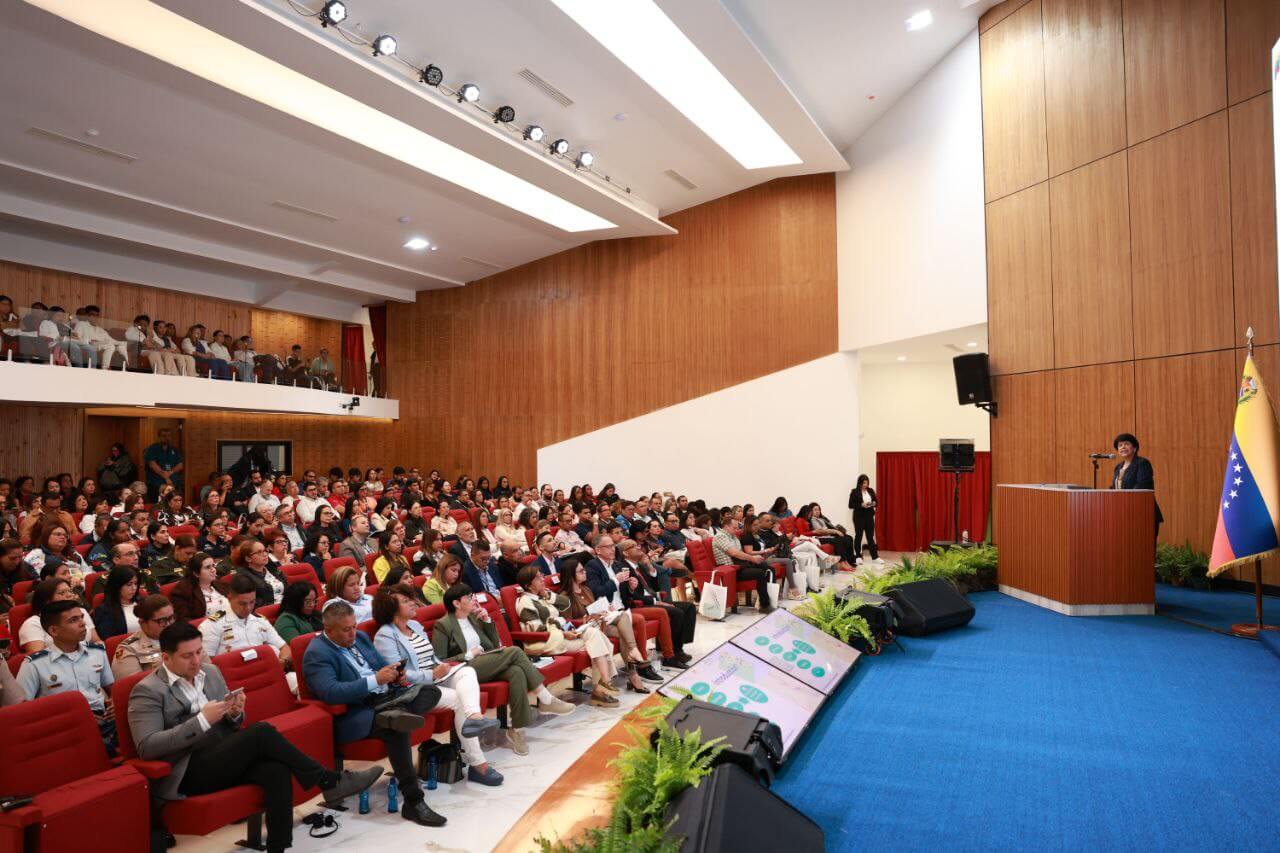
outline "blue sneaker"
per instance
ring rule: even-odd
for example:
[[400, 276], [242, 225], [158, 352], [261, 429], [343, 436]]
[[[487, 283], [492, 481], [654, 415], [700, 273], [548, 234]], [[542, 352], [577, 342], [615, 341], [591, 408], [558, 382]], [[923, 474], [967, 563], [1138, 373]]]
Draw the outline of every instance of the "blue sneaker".
[[481, 773], [474, 767], [469, 767], [467, 774], [468, 781], [475, 782], [483, 785], [496, 787], [502, 784], [504, 777], [490, 765], [485, 772]]
[[464, 737], [476, 737], [485, 732], [498, 727], [499, 723], [496, 719], [485, 717], [476, 717], [465, 720], [461, 728], [461, 735]]

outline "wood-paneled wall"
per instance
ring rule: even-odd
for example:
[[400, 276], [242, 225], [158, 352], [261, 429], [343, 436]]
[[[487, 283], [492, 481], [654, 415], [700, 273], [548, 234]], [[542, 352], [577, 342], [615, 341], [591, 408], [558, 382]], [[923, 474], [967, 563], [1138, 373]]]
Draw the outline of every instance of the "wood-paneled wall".
[[[1041, 481], [1090, 482], [1089, 451], [1107, 450], [1116, 432], [1135, 431], [1156, 468], [1157, 496], [1166, 517], [1160, 539], [1209, 550], [1246, 329], [1252, 325], [1259, 345], [1280, 341], [1269, 49], [1280, 35], [1280, 4], [1273, 0], [1008, 0], [985, 13], [980, 25], [987, 205], [989, 340], [1000, 417], [993, 421], [993, 466], [996, 482]], [[1258, 346], [1257, 357], [1265, 378], [1280, 392], [1280, 355], [1274, 346]], [[1280, 583], [1279, 561], [1266, 569], [1268, 581]]]
[[[676, 236], [598, 241], [459, 288], [421, 292], [415, 304], [388, 307], [389, 392], [400, 401], [401, 421], [395, 432], [397, 457], [450, 471], [505, 473], [522, 483], [535, 477], [537, 448], [832, 353], [837, 350], [835, 215], [834, 177], [830, 174], [776, 180], [667, 217], [679, 232]], [[680, 436], [654, 435], [652, 445], [619, 450], [623, 453], [653, 454]], [[761, 418], [785, 417], [780, 408], [762, 400]]]
[[37, 481], [35, 488], [39, 488], [44, 477], [67, 471], [78, 478], [83, 471], [83, 440], [84, 422], [83, 409], [77, 407], [0, 405], [0, 475], [12, 480], [22, 475], [32, 475]]

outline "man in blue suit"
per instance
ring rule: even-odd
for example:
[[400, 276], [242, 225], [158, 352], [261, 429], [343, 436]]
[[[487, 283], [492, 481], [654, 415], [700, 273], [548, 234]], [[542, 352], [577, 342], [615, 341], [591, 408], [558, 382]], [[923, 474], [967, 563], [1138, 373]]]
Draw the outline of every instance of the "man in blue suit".
[[462, 582], [467, 584], [473, 591], [486, 593], [501, 601], [499, 590], [504, 584], [500, 571], [491, 559], [490, 545], [483, 539], [476, 539], [470, 546], [469, 558], [462, 562], [463, 571]]
[[339, 745], [376, 736], [384, 741], [392, 769], [404, 798], [402, 817], [424, 826], [439, 827], [447, 820], [427, 806], [416, 772], [411, 751], [410, 732], [425, 725], [423, 715], [435, 707], [441, 697], [440, 688], [429, 685], [410, 686], [399, 667], [384, 660], [364, 633], [357, 630], [354, 610], [343, 600], [335, 599], [325, 609], [323, 617], [324, 631], [310, 643], [303, 661], [303, 671], [307, 687], [314, 696], [327, 704], [348, 706], [346, 712], [334, 718], [335, 739]]

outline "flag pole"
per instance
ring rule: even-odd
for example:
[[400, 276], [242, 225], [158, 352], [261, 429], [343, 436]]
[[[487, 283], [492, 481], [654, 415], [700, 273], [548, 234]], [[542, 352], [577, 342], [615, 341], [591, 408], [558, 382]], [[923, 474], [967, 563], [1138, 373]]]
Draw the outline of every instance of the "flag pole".
[[1280, 626], [1264, 624], [1263, 612], [1262, 557], [1254, 558], [1255, 578], [1255, 623], [1239, 623], [1231, 625], [1231, 632], [1236, 635], [1248, 637], [1256, 637], [1263, 631], [1280, 631]]

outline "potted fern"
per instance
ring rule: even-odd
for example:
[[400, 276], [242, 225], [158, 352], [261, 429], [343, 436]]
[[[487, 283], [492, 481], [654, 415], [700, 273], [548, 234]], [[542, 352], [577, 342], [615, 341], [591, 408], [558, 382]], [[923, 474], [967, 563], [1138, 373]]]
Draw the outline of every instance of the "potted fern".
[[844, 599], [835, 599], [835, 588], [829, 587], [819, 593], [810, 593], [806, 602], [795, 609], [792, 613], [827, 634], [862, 651], [873, 651], [879, 646], [866, 619], [856, 613], [866, 602], [862, 598]]

